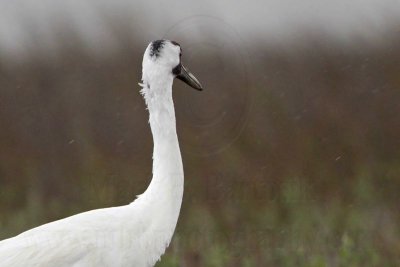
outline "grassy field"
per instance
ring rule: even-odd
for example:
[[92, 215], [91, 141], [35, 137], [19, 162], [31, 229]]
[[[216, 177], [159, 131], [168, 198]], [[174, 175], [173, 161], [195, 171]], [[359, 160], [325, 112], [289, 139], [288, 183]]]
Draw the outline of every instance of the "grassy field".
[[[229, 189], [220, 186], [213, 187], [212, 192], [202, 189], [198, 190], [199, 176], [187, 182], [183, 209], [172, 244], [157, 266], [162, 267], [185, 266], [205, 266], [209, 267], [226, 266], [309, 266], [313, 267], [332, 266], [400, 266], [400, 235], [398, 202], [395, 194], [389, 196], [379, 189], [380, 184], [375, 184], [367, 172], [358, 173], [353, 183], [346, 189], [347, 195], [337, 192], [328, 197], [313, 186], [306, 178], [298, 177], [287, 178], [274, 190], [267, 189], [268, 184], [260, 182], [246, 187], [241, 183], [230, 183]], [[96, 190], [96, 195], [87, 196], [82, 209], [82, 202], [72, 203], [62, 203], [55, 201], [45, 202], [31, 189], [26, 201], [27, 205], [1, 218], [1, 226], [0, 237], [7, 237], [39, 224], [84, 210], [101, 206], [101, 200], [117, 194], [102, 179]], [[83, 190], [90, 192], [88, 184]], [[388, 197], [393, 197], [393, 202], [387, 201]]]

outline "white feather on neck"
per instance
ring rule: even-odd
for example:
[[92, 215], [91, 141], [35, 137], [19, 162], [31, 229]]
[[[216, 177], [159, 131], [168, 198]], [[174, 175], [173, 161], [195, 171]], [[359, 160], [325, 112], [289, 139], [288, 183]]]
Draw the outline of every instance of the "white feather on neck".
[[148, 231], [146, 238], [149, 242], [149, 258], [156, 262], [164, 252], [170, 242], [175, 229], [179, 214], [182, 201], [184, 181], [183, 168], [181, 156], [176, 129], [175, 113], [172, 96], [172, 84], [174, 79], [173, 74], [162, 69], [164, 66], [160, 66], [151, 64], [151, 68], [144, 60], [143, 67], [143, 80], [141, 92], [145, 100], [149, 114], [149, 121], [153, 137], [154, 150], [153, 151], [153, 177], [147, 189], [134, 203], [145, 205], [151, 221], [148, 222], [152, 229]]

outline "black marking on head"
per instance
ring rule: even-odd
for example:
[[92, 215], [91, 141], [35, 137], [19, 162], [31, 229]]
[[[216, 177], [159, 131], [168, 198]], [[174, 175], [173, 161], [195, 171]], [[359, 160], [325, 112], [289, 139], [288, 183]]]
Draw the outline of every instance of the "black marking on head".
[[160, 52], [163, 47], [165, 43], [165, 40], [156, 40], [151, 43], [150, 55], [151, 57], [155, 56], [157, 58], [160, 54]]
[[179, 47], [180, 49], [180, 53], [179, 55], [181, 58], [182, 54], [182, 49], [180, 45], [180, 44], [175, 41], [171, 41], [171, 43]]
[[180, 44], [175, 41], [171, 41], [171, 43], [175, 45], [180, 47]]
[[180, 62], [176, 67], [173, 68], [172, 72], [174, 76], [176, 76], [180, 74], [181, 74], [181, 70], [182, 66]]

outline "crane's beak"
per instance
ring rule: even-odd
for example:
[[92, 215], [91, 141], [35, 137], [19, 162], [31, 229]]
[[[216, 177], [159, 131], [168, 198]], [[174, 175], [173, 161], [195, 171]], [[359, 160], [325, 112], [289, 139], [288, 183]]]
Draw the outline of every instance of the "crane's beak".
[[202, 86], [196, 77], [187, 69], [181, 64], [180, 73], [175, 77], [181, 80], [193, 88], [197, 90], [202, 91], [203, 90]]

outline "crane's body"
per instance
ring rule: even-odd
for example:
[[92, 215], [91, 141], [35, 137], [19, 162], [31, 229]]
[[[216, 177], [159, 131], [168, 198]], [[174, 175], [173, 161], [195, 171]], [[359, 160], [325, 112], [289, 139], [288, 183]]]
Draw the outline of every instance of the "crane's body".
[[183, 168], [176, 129], [175, 114], [172, 96], [172, 83], [176, 76], [195, 88], [201, 90], [201, 86], [197, 79], [182, 66], [180, 60], [180, 47], [177, 43], [165, 40], [159, 40], [151, 43], [146, 50], [143, 61], [142, 93], [145, 99], [150, 115], [149, 120], [153, 136], [154, 147], [153, 156], [153, 177], [147, 190], [129, 205], [89, 211], [43, 225], [25, 232], [17, 236], [0, 242], [0, 267], [104, 267], [108, 266], [123, 267], [152, 267], [165, 251], [170, 242], [175, 229], [179, 214], [183, 195]]

